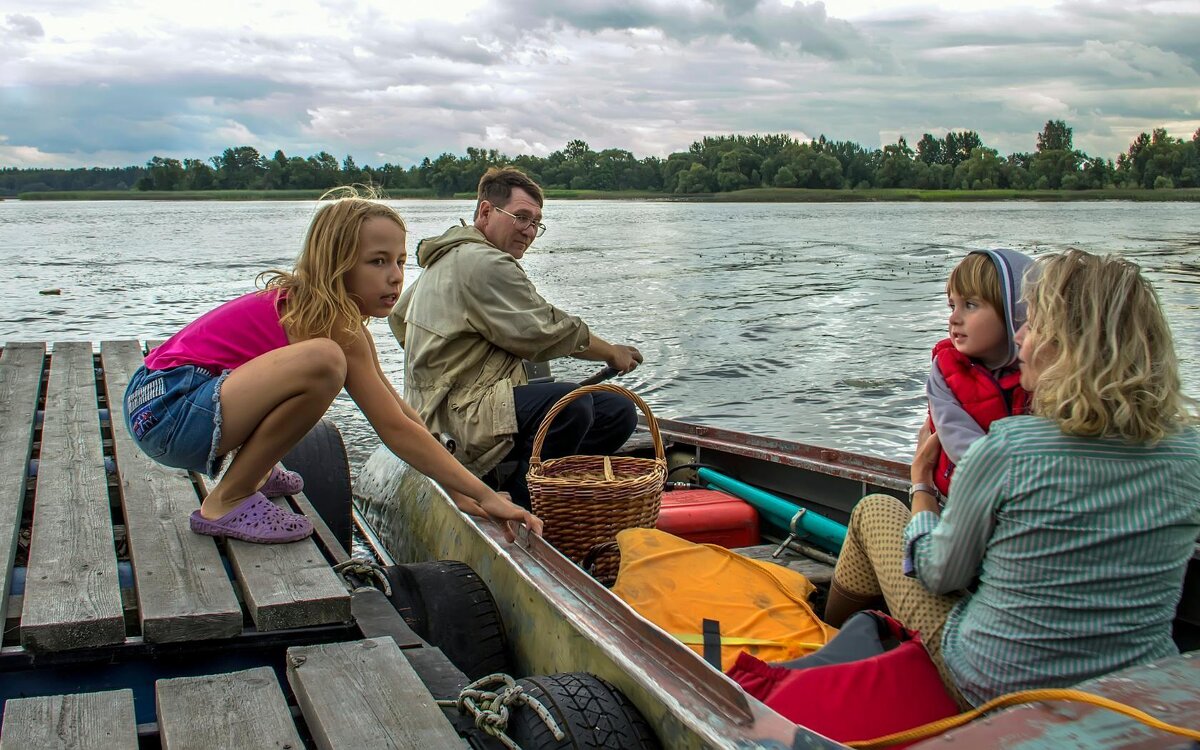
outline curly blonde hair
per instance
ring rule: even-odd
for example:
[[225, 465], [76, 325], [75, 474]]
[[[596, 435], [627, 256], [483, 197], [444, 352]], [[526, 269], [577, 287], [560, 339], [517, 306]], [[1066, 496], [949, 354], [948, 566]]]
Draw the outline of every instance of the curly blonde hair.
[[339, 330], [351, 341], [358, 335], [367, 319], [346, 289], [345, 278], [358, 259], [359, 237], [362, 226], [370, 219], [380, 217], [394, 221], [407, 233], [404, 221], [394, 209], [379, 202], [380, 195], [373, 189], [359, 186], [333, 188], [321, 196], [320, 201], [330, 201], [317, 209], [308, 230], [304, 245], [291, 272], [274, 269], [258, 275], [267, 290], [280, 290], [281, 324], [302, 338], [328, 337], [340, 339]]
[[1080, 436], [1119, 437], [1131, 443], [1154, 443], [1187, 425], [1196, 423], [1195, 402], [1183, 394], [1172, 336], [1157, 294], [1136, 264], [1116, 256], [1097, 256], [1074, 248], [1061, 254], [1039, 258], [1029, 273], [1024, 295], [1028, 305], [1027, 336], [1032, 338], [1033, 351], [1022, 354], [1041, 366], [1032, 401], [1032, 413], [1055, 420], [1064, 433]]

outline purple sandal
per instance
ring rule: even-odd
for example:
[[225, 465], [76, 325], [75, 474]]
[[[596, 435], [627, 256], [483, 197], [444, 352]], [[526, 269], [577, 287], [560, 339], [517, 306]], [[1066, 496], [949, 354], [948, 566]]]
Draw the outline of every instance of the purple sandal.
[[268, 478], [259, 491], [268, 498], [272, 498], [287, 495], [295, 495], [302, 491], [304, 486], [304, 481], [300, 474], [286, 470], [277, 464], [272, 470]]
[[205, 519], [198, 509], [192, 513], [190, 519], [190, 528], [195, 533], [218, 537], [228, 537], [256, 543], [286, 543], [306, 538], [313, 533], [312, 523], [302, 515], [289, 512], [276, 505], [260, 492], [256, 492], [227, 514], [216, 520]]

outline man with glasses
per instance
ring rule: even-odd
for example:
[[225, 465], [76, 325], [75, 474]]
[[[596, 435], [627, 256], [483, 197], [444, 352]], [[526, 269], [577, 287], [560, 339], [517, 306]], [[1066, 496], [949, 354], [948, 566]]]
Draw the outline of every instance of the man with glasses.
[[[542, 222], [543, 194], [539, 185], [515, 168], [491, 168], [480, 178], [473, 224], [452, 228], [441, 236], [420, 241], [416, 260], [423, 270], [417, 281], [404, 291], [388, 320], [405, 353], [405, 400], [417, 410], [431, 430], [455, 437], [457, 458], [471, 471], [495, 482], [525, 508], [531, 505], [525, 478], [534, 436], [548, 408], [577, 385], [557, 382], [529, 384], [522, 361], [543, 362], [566, 356], [604, 362], [621, 373], [633, 370], [644, 358], [634, 346], [611, 344], [594, 334], [580, 318], [567, 314], [542, 298], [518, 261], [547, 228]], [[635, 407], [626, 397], [600, 392], [574, 400], [554, 421], [542, 449], [542, 459], [575, 454], [604, 455], [616, 451], [632, 433], [637, 423]], [[494, 469], [503, 462], [517, 462], [511, 476], [497, 478]]]

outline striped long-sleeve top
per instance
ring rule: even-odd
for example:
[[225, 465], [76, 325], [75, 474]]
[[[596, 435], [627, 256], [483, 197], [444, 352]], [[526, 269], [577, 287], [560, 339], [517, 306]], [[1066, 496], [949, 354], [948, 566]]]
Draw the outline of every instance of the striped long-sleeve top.
[[943, 629], [943, 657], [963, 695], [975, 705], [1013, 690], [1064, 686], [1177, 652], [1171, 637], [1171, 624], [1200, 528], [1200, 434], [1189, 428], [1154, 445], [1132, 445], [1120, 440], [1070, 437], [1045, 418], [1020, 415], [1000, 420], [965, 453], [941, 517], [931, 512], [916, 513], [905, 530], [906, 551], [922, 584], [935, 594], [959, 591], [978, 578], [978, 586], [953, 608]]

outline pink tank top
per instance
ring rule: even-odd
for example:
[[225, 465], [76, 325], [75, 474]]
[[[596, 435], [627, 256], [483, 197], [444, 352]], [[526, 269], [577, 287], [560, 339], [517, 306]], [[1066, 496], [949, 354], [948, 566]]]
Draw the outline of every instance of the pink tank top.
[[280, 316], [275, 306], [278, 290], [247, 294], [217, 307], [195, 320], [150, 353], [145, 359], [145, 365], [151, 372], [183, 365], [197, 365], [215, 374], [234, 369], [256, 357], [289, 344], [288, 338], [280, 322]]

